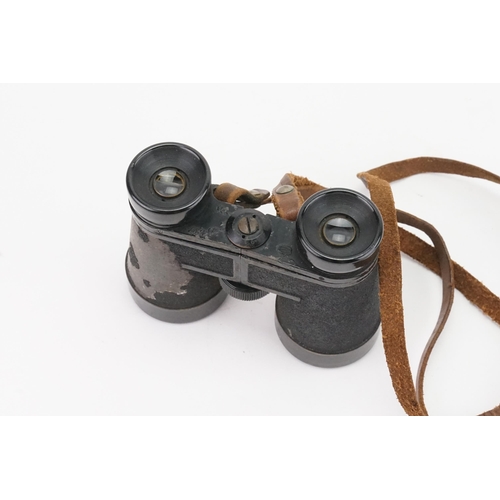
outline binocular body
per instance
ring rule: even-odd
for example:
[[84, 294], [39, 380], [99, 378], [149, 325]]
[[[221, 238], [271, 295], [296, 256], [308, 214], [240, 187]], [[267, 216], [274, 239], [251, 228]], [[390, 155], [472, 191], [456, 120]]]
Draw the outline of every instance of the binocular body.
[[342, 366], [360, 358], [373, 346], [380, 321], [378, 290], [378, 252], [383, 230], [382, 219], [375, 205], [361, 194], [345, 189], [328, 189], [311, 196], [302, 207], [295, 222], [218, 200], [213, 193], [217, 186], [212, 184], [210, 170], [205, 159], [194, 149], [178, 143], [162, 143], [147, 148], [135, 157], [127, 171], [127, 185], [132, 213], [130, 244], [126, 259], [126, 272], [135, 302], [147, 313], [160, 320], [177, 323], [199, 320], [215, 311], [228, 295], [244, 300], [256, 300], [271, 292], [276, 295], [275, 326], [282, 343], [294, 356], [312, 365], [326, 367]]

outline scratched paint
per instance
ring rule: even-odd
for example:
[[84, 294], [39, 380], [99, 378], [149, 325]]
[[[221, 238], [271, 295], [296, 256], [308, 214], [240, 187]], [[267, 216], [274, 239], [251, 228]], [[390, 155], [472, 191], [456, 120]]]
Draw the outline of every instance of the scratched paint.
[[155, 300], [155, 294], [167, 292], [184, 296], [187, 292], [187, 286], [194, 276], [189, 271], [182, 268], [175, 254], [170, 250], [169, 246], [157, 238], [147, 234], [132, 221], [130, 245], [127, 261], [128, 272], [138, 292], [145, 298]]

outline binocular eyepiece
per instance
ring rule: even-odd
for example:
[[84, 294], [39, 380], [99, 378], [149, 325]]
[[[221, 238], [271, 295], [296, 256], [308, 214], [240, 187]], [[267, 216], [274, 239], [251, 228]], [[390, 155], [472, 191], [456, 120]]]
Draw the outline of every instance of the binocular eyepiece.
[[297, 217], [296, 229], [299, 241], [310, 263], [316, 268], [327, 273], [339, 276], [358, 276], [370, 270], [377, 260], [379, 247], [383, 232], [383, 228], [381, 216], [377, 208], [369, 199], [357, 192], [345, 189], [327, 189], [317, 193], [306, 200]]
[[383, 231], [382, 219], [376, 206], [365, 196], [348, 189], [326, 189], [313, 195], [305, 201], [295, 222], [215, 199], [209, 166], [201, 154], [186, 145], [175, 143], [162, 143], [147, 148], [134, 158], [127, 172], [127, 186], [133, 216], [130, 245], [126, 261], [126, 270], [134, 300], [147, 313], [163, 321], [182, 322], [198, 320], [216, 310], [228, 295], [244, 300], [255, 300], [269, 293], [276, 294], [276, 328], [281, 341], [292, 354], [309, 364], [328, 367], [345, 365], [363, 356], [373, 345], [379, 324], [378, 277], [377, 258]]
[[150, 225], [160, 227], [167, 227], [181, 223], [208, 193], [211, 183], [211, 175], [209, 167], [203, 156], [193, 149], [185, 145], [173, 143], [163, 143], [145, 149], [134, 158], [127, 172], [127, 186], [129, 193], [130, 204], [135, 213]]

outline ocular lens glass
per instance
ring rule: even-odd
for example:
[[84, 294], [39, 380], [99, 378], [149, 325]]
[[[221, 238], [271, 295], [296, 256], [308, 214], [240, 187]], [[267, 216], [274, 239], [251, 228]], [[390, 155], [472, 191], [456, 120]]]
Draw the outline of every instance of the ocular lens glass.
[[165, 198], [172, 198], [181, 194], [184, 190], [186, 186], [185, 180], [181, 173], [175, 169], [169, 168], [161, 171], [156, 174], [153, 183], [153, 187], [157, 194]]
[[352, 242], [356, 236], [356, 229], [354, 224], [348, 217], [341, 215], [334, 215], [325, 222], [323, 228], [323, 233], [324, 237], [329, 244], [336, 246], [345, 246]]

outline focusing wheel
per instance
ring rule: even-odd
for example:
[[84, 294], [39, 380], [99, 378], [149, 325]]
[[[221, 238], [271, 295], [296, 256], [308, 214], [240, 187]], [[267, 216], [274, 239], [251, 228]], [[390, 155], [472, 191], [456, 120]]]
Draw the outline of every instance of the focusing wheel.
[[251, 301], [259, 299], [263, 297], [269, 293], [240, 283], [227, 280], [221, 278], [220, 282], [222, 289], [228, 293], [231, 296], [237, 299], [245, 301]]

